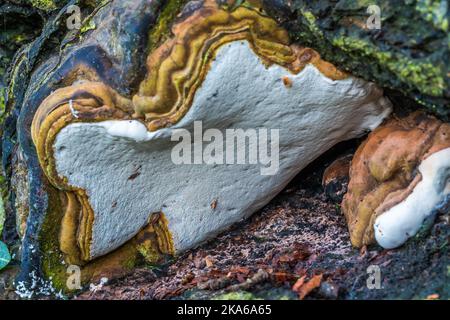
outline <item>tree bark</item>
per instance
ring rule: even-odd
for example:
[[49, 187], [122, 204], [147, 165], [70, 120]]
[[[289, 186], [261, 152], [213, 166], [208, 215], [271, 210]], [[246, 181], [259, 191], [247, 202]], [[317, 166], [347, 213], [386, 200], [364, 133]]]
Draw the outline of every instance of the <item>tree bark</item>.
[[[267, 11], [289, 30], [293, 40], [303, 45], [314, 48], [327, 60], [355, 75], [374, 82], [386, 88], [398, 91], [418, 102], [416, 108], [424, 106], [431, 112], [445, 119], [450, 117], [450, 44], [448, 19], [449, 15], [449, 2], [445, 0], [441, 1], [349, 1], [345, 0], [335, 1], [326, 0], [314, 1], [292, 0], [263, 0]], [[379, 8], [380, 27], [374, 26], [370, 17], [376, 15]], [[372, 9], [368, 14], [369, 6], [377, 3], [378, 9]], [[398, 95], [393, 93], [395, 100]]]

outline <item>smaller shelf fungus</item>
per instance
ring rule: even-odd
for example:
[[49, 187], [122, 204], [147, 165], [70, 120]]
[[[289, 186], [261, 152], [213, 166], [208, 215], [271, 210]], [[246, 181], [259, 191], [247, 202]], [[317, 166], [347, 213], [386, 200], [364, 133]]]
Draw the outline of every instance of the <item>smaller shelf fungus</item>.
[[[302, 169], [338, 142], [360, 136], [376, 128], [391, 113], [391, 104], [377, 85], [349, 75], [324, 60], [312, 49], [291, 44], [287, 32], [261, 10], [248, 4], [230, 10], [223, 8], [214, 1], [208, 0], [185, 9], [172, 26], [172, 37], [150, 52], [147, 58], [147, 72], [137, 90], [120, 90], [101, 76], [94, 67], [84, 67], [82, 76], [66, 78], [59, 82], [64, 84], [47, 95], [35, 112], [31, 127], [31, 135], [40, 165], [53, 193], [42, 229], [52, 252], [61, 252], [62, 260], [44, 260], [44, 272], [48, 277], [63, 262], [82, 266], [83, 281], [122, 267], [125, 258], [138, 252], [153, 264], [164, 255], [173, 255], [196, 246], [264, 206]], [[252, 140], [252, 132], [256, 134], [259, 161], [253, 162], [248, 148], [243, 162], [225, 160], [226, 147], [218, 148], [218, 138], [227, 137], [225, 143], [237, 144]], [[200, 136], [200, 156], [214, 158], [212, 162], [195, 160], [198, 141], [189, 141], [187, 150], [193, 149], [193, 163], [173, 161], [173, 155], [180, 141]], [[239, 143], [234, 135], [229, 142], [227, 132], [231, 129], [244, 133], [244, 140]], [[261, 174], [272, 163], [277, 168], [270, 174]], [[57, 276], [63, 278], [67, 276], [64, 268]], [[274, 162], [260, 161], [270, 156]], [[271, 130], [277, 131], [276, 140]]]
[[427, 219], [431, 219], [435, 213], [449, 203], [450, 197], [450, 124], [441, 122], [433, 117], [418, 113], [414, 113], [405, 118], [399, 119], [392, 119], [372, 132], [367, 139], [358, 149], [352, 161], [350, 172], [350, 183], [342, 205], [349, 227], [352, 244], [358, 247], [376, 242], [385, 248], [394, 248], [400, 246], [409, 238], [415, 235]]

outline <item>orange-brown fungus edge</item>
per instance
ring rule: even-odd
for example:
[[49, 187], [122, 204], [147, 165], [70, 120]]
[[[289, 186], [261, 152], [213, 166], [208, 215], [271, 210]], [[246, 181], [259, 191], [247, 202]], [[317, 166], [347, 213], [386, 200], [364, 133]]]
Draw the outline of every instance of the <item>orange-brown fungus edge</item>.
[[372, 132], [364, 143], [360, 145], [355, 154], [350, 167], [350, 180], [347, 193], [342, 203], [342, 208], [348, 224], [352, 244], [356, 247], [372, 244], [375, 240], [373, 227], [376, 217], [382, 214], [405, 199], [412, 191], [416, 185], [421, 179], [421, 175], [416, 170], [420, 163], [430, 155], [440, 150], [450, 147], [450, 124], [441, 122], [435, 118], [422, 113], [416, 112], [403, 119], [392, 119]]

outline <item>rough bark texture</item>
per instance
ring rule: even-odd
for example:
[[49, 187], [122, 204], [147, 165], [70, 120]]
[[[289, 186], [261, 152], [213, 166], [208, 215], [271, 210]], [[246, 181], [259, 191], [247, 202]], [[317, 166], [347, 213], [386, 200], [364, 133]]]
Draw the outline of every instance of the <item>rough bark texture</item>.
[[[317, 50], [325, 59], [354, 74], [388, 88], [400, 91], [431, 111], [447, 119], [450, 114], [450, 80], [449, 76], [450, 66], [450, 44], [448, 20], [449, 12], [449, 4], [447, 0], [439, 1], [365, 1], [343, 0], [339, 1], [263, 0], [268, 12], [272, 15], [290, 31], [292, 39]], [[370, 15], [367, 11], [368, 7], [377, 3], [380, 9], [381, 29], [368, 30], [366, 22]]]

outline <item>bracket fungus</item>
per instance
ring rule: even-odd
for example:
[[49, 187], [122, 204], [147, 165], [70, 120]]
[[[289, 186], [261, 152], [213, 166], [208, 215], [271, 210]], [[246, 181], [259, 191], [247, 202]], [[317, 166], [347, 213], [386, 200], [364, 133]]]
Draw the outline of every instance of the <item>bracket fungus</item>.
[[[82, 266], [84, 279], [118, 268], [123, 257], [140, 252], [149, 262], [155, 262], [166, 254], [172, 255], [195, 246], [258, 210], [280, 191], [301, 169], [338, 142], [360, 136], [377, 127], [391, 113], [391, 104], [376, 85], [346, 74], [322, 59], [314, 50], [291, 44], [287, 32], [259, 8], [248, 5], [226, 10], [212, 0], [206, 0], [201, 5], [187, 6], [172, 27], [172, 37], [148, 54], [146, 72], [136, 91], [119, 86], [94, 65], [67, 71], [61, 85], [41, 100], [32, 120], [31, 133], [40, 167], [49, 183], [48, 192], [57, 195], [50, 219], [44, 220], [43, 227], [54, 241], [65, 262]], [[277, 155], [277, 170], [271, 174], [261, 174], [259, 164], [243, 162], [232, 165], [217, 158], [211, 162], [175, 163], [171, 157], [178, 141], [188, 135], [198, 137], [195, 124], [201, 121], [200, 144], [204, 145], [203, 159], [213, 144], [214, 155], [223, 153], [216, 141], [230, 129], [242, 130], [244, 139], [233, 137], [233, 147], [252, 139], [251, 130], [263, 128], [279, 132], [279, 140], [270, 140], [271, 156]], [[258, 140], [259, 160], [263, 155], [260, 150], [268, 145], [261, 145], [261, 135]], [[197, 140], [184, 151], [193, 147], [194, 159]], [[246, 150], [245, 159], [251, 157], [250, 151]], [[50, 274], [48, 264], [43, 271]]]
[[433, 117], [418, 113], [414, 113], [402, 119], [392, 119], [372, 132], [367, 139], [358, 149], [352, 161], [350, 172], [350, 183], [342, 205], [349, 227], [352, 244], [358, 247], [370, 244], [376, 241], [385, 248], [394, 248], [403, 244], [407, 239], [416, 234], [426, 219], [434, 214], [450, 200], [450, 124], [441, 122]]

